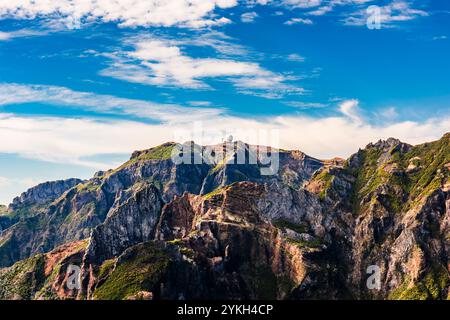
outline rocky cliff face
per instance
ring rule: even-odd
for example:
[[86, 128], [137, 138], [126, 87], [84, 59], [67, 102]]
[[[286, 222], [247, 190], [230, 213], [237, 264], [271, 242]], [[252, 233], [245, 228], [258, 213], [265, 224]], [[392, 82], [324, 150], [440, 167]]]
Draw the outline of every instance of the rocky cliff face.
[[14, 198], [12, 203], [9, 205], [10, 210], [17, 210], [24, 209], [31, 206], [39, 206], [50, 202], [60, 197], [63, 193], [84, 181], [77, 179], [69, 179], [67, 180], [63, 180], [43, 183], [36, 186], [30, 189], [23, 193], [18, 197]]
[[[116, 169], [98, 173], [91, 179], [82, 183], [78, 180], [43, 184], [26, 192], [11, 205], [11, 217], [18, 218], [1, 222], [4, 230], [0, 235], [0, 266], [8, 266], [18, 260], [40, 253], [44, 253], [64, 243], [81, 240], [89, 237], [91, 230], [99, 225], [119, 207], [127, 201], [129, 196], [138, 185], [145, 183], [154, 185], [159, 191], [164, 202], [169, 202], [176, 196], [188, 192], [194, 194], [203, 194], [218, 187], [227, 185], [237, 181], [256, 181], [260, 182], [276, 180], [297, 188], [310, 177], [313, 172], [322, 166], [321, 162], [296, 151], [273, 151], [280, 154], [280, 175], [261, 176], [259, 162], [251, 163], [248, 159], [250, 145], [243, 144], [227, 146], [233, 151], [224, 154], [223, 145], [211, 147], [216, 151], [206, 159], [205, 147], [190, 144], [194, 155], [205, 158], [199, 164], [174, 163], [171, 157], [173, 150], [177, 145], [173, 143], [167, 143], [148, 150], [135, 152], [128, 162]], [[236, 165], [238, 154], [247, 154], [247, 164]], [[74, 188], [63, 190], [63, 186]], [[44, 191], [47, 185], [49, 190]]]
[[23, 299], [63, 299], [76, 296], [78, 291], [67, 288], [68, 277], [72, 275], [67, 268], [71, 265], [80, 265], [82, 258], [84, 255], [87, 241], [80, 241], [63, 245], [46, 254], [38, 255], [21, 261], [8, 268], [0, 269], [0, 299], [16, 300]]
[[112, 210], [104, 222], [93, 230], [87, 250], [86, 259], [86, 263], [93, 263], [100, 264], [104, 261], [120, 255], [126, 249], [138, 243], [152, 240], [154, 237], [155, 226], [159, 219], [163, 203], [158, 189], [151, 184], [144, 184], [137, 187], [133, 190], [131, 195], [123, 204]]
[[[371, 144], [351, 157], [342, 168], [324, 169], [315, 174], [306, 188], [319, 195], [327, 212], [337, 211], [339, 215], [351, 215], [352, 227], [347, 232], [349, 244], [342, 252], [350, 268], [347, 274], [347, 281], [350, 291], [358, 298], [445, 299], [448, 295], [449, 233], [450, 210], [449, 206], [450, 158], [450, 135], [446, 134], [441, 140], [413, 147], [394, 139]], [[376, 266], [381, 271], [381, 283], [380, 290], [368, 290], [366, 285], [367, 271], [370, 266]]]
[[[243, 299], [446, 299], [449, 293], [450, 197], [450, 133], [440, 140], [413, 147], [394, 139], [372, 143], [346, 160], [318, 161], [299, 152], [278, 150], [280, 162], [279, 173], [273, 177], [260, 175], [260, 164], [235, 165], [231, 160], [238, 154], [238, 150], [227, 157], [219, 157], [220, 146], [214, 146], [215, 153], [203, 164], [174, 164], [170, 158], [174, 144], [169, 143], [149, 150], [134, 153], [129, 162], [117, 169], [99, 173], [92, 179], [67, 191], [37, 216], [31, 216], [5, 229], [0, 236], [0, 251], [3, 255], [3, 265], [32, 256], [0, 271], [0, 283], [7, 284], [0, 295], [6, 298], [55, 298], [68, 297], [82, 299]], [[70, 261], [81, 267], [82, 289], [73, 291], [67, 290], [63, 270], [56, 277], [45, 273], [42, 266], [49, 258], [64, 266]], [[18, 278], [28, 291], [18, 294], [13, 288], [12, 274], [24, 274]], [[367, 285], [374, 270], [379, 273], [379, 285]], [[87, 239], [81, 247], [75, 241]], [[48, 254], [57, 244], [65, 244]], [[243, 145], [244, 155], [250, 146]], [[198, 150], [205, 147], [193, 146]]]

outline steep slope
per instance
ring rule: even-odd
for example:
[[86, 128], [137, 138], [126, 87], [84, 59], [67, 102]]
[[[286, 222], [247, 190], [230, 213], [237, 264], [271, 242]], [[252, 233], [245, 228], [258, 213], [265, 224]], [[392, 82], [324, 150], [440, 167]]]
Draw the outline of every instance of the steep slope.
[[51, 182], [47, 182], [40, 184], [35, 187], [31, 188], [25, 192], [18, 197], [14, 198], [12, 203], [10, 204], [9, 209], [15, 211], [20, 210], [24, 211], [31, 207], [35, 207], [44, 205], [49, 203], [61, 196], [65, 192], [75, 186], [83, 182], [82, 180], [78, 179], [70, 179], [66, 180], [63, 180]]
[[[33, 227], [32, 236], [48, 240], [52, 226], [58, 226], [63, 231], [52, 236], [53, 243], [68, 243], [67, 257], [72, 257], [70, 241], [88, 237], [87, 244], [70, 260], [82, 268], [82, 289], [68, 292], [65, 286], [66, 277], [62, 272], [58, 277], [42, 276], [43, 254], [19, 262], [0, 272], [0, 282], [6, 286], [0, 293], [7, 298], [150, 299], [443, 299], [449, 297], [450, 193], [450, 134], [446, 134], [441, 140], [412, 147], [393, 138], [369, 145], [346, 160], [319, 161], [299, 153], [279, 150], [280, 169], [276, 177], [258, 174], [261, 163], [237, 165], [230, 161], [238, 152], [224, 157], [217, 156], [220, 146], [214, 147], [216, 153], [208, 155], [210, 162], [196, 165], [174, 164], [169, 156], [174, 145], [166, 144], [146, 151], [136, 152], [128, 162], [116, 170], [98, 174], [88, 182], [71, 189], [53, 203], [43, 215], [48, 221], [38, 228]], [[374, 268], [379, 271], [380, 288], [368, 288], [367, 280]], [[18, 233], [15, 225], [2, 232], [11, 239], [18, 236], [30, 237], [29, 232]], [[14, 279], [30, 286], [24, 293], [17, 294]], [[30, 217], [21, 222], [30, 224]], [[244, 145], [244, 154], [249, 147]]]
[[[224, 186], [237, 181], [256, 181], [260, 182], [278, 180], [297, 188], [310, 177], [313, 172], [322, 166], [322, 162], [309, 157], [298, 151], [271, 150], [280, 157], [280, 175], [262, 176], [260, 172], [261, 165], [259, 152], [255, 157], [257, 161], [253, 163], [249, 160], [250, 149], [256, 147], [236, 142], [231, 144], [227, 143], [216, 146], [207, 147], [214, 152], [206, 152], [207, 148], [190, 142], [186, 144], [192, 149], [193, 156], [201, 159], [198, 164], [175, 163], [171, 158], [174, 148], [183, 147], [174, 143], [167, 143], [148, 150], [134, 152], [129, 161], [116, 169], [98, 173], [91, 179], [82, 183], [75, 181], [65, 182], [73, 187], [66, 191], [61, 187], [59, 182], [45, 184], [31, 190], [15, 200], [8, 215], [0, 217], [0, 225], [2, 232], [0, 236], [0, 266], [8, 266], [18, 260], [51, 250], [61, 244], [87, 238], [92, 230], [103, 222], [117, 208], [126, 203], [137, 187], [142, 183], [152, 184], [158, 189], [164, 202], [169, 202], [176, 196], [188, 192], [194, 194], [204, 194], [220, 186]], [[34, 214], [22, 214], [23, 207], [40, 207]], [[246, 164], [234, 164], [240, 154], [246, 155]], [[41, 202], [46, 204], [41, 210]], [[15, 219], [19, 214], [22, 219]]]
[[87, 243], [86, 241], [80, 241], [63, 245], [48, 253], [32, 257], [21, 261], [8, 268], [0, 269], [0, 299], [62, 299], [76, 296], [77, 291], [68, 289], [66, 285], [68, 274], [67, 269], [70, 264], [79, 265], [84, 254]]
[[[277, 183], [254, 184], [240, 183], [230, 185], [203, 196], [182, 195], [164, 207], [156, 233], [157, 240], [180, 247], [181, 259], [165, 248], [169, 261], [188, 274], [188, 278], [181, 277], [170, 268], [161, 272], [169, 275], [144, 289], [152, 291], [151, 297], [175, 299], [180, 296], [190, 298], [259, 298], [270, 297], [299, 299], [318, 298], [443, 299], [448, 297], [449, 277], [448, 269], [449, 225], [449, 134], [439, 141], [414, 147], [402, 143], [394, 139], [371, 144], [353, 156], [344, 164], [331, 165], [317, 172], [304, 190], [296, 190]], [[374, 290], [367, 286], [369, 266], [377, 266], [380, 271], [380, 288]], [[287, 291], [280, 288], [281, 283], [289, 283]], [[158, 288], [162, 284], [166, 290], [161, 293]], [[185, 265], [188, 260], [190, 267], [180, 267], [180, 263]], [[170, 286], [174, 278], [178, 286]], [[292, 245], [297, 249], [293, 254]], [[196, 290], [190, 288], [193, 283]], [[284, 276], [284, 281], [277, 280]]]
[[110, 212], [104, 223], [95, 228], [91, 235], [86, 257], [86, 262], [100, 264], [104, 261], [110, 259], [119, 255], [129, 247], [135, 244], [148, 241], [154, 238], [154, 229], [159, 219], [163, 203], [159, 192], [157, 188], [151, 184], [144, 184], [139, 186], [135, 186], [136, 190], [133, 191], [133, 195], [124, 203]]
[[[351, 267], [348, 277], [349, 286], [356, 296], [361, 298], [424, 299], [446, 298], [448, 294], [448, 271], [450, 247], [450, 195], [449, 191], [450, 175], [450, 133], [438, 141], [415, 146], [411, 146], [394, 139], [371, 144], [351, 157], [342, 168], [325, 168], [314, 175], [307, 188], [319, 195], [327, 211], [338, 210], [343, 214], [351, 214], [354, 220], [354, 228], [351, 234], [351, 246], [343, 250], [347, 262]], [[364, 280], [367, 276], [367, 268], [372, 265], [379, 266], [381, 274], [381, 290], [368, 290]]]
[[43, 228], [39, 224], [43, 213], [47, 211], [49, 206], [54, 200], [63, 195], [66, 191], [83, 182], [82, 180], [76, 179], [70, 179], [43, 183], [29, 189], [20, 196], [15, 198], [8, 208], [4, 208], [0, 214], [0, 266], [8, 266], [16, 261], [30, 256], [40, 252], [44, 252], [49, 250], [34, 250], [31, 248], [32, 244], [33, 235], [37, 230], [45, 232]]
[[[246, 182], [240, 182], [220, 189], [204, 196], [185, 194], [164, 207], [156, 232], [157, 240], [128, 250], [115, 261], [107, 277], [103, 271], [93, 283], [92, 297], [99, 299], [123, 299], [146, 293], [153, 298], [174, 299], [182, 298], [191, 299], [222, 298], [227, 299], [238, 298], [267, 299], [284, 298], [288, 296], [290, 289], [300, 283], [310, 268], [311, 257], [306, 257], [322, 250], [322, 244], [312, 236], [291, 232], [289, 237], [284, 235], [287, 231], [283, 231], [272, 225], [260, 210], [258, 202], [269, 193], [264, 187], [258, 184]], [[146, 264], [142, 263], [145, 256]]]

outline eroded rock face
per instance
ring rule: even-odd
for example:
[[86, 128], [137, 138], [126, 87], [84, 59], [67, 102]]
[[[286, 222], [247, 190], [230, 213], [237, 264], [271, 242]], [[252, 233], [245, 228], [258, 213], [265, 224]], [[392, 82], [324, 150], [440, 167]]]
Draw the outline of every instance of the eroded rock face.
[[[175, 164], [172, 160], [171, 155], [176, 143], [167, 143], [148, 150], [135, 152], [127, 163], [114, 170], [96, 173], [93, 178], [82, 183], [78, 180], [44, 184], [30, 190], [15, 201], [12, 207], [18, 208], [25, 204], [33, 207], [45, 200], [52, 202], [28, 214], [21, 214], [20, 224], [17, 214], [20, 210], [12, 210], [7, 217], [0, 217], [0, 227], [3, 231], [0, 235], [0, 267], [9, 266], [16, 261], [51, 250], [61, 244], [88, 238], [93, 229], [104, 222], [107, 217], [117, 208], [126, 202], [135, 187], [143, 183], [152, 184], [158, 189], [164, 202], [170, 202], [176, 196], [180, 196], [187, 192], [193, 194], [204, 194], [217, 187], [228, 185], [237, 181], [278, 181], [297, 188], [321, 165], [321, 161], [311, 158], [297, 151], [280, 151], [280, 175], [260, 176], [259, 164], [239, 165], [232, 164], [233, 153], [235, 157], [237, 152], [231, 153], [231, 158], [224, 163], [220, 162], [219, 151], [222, 147], [216, 146], [218, 151], [213, 158], [198, 164]], [[206, 148], [192, 144], [194, 150], [202, 150]], [[69, 190], [63, 188], [77, 185]], [[242, 148], [250, 148], [247, 144]]]
[[86, 256], [86, 263], [95, 263], [100, 264], [104, 261], [120, 255], [126, 249], [138, 243], [148, 241], [154, 239], [155, 227], [159, 219], [163, 203], [159, 192], [157, 188], [150, 184], [145, 184], [138, 187], [126, 201], [115, 209], [111, 210], [105, 221], [94, 229], [90, 237], [89, 244]]
[[[340, 249], [348, 267], [346, 284], [349, 290], [355, 298], [384, 299], [445, 299], [448, 294], [449, 275], [448, 271], [449, 255], [449, 193], [446, 187], [450, 176], [446, 165], [450, 160], [450, 135], [446, 134], [441, 140], [413, 147], [392, 139], [371, 144], [351, 157], [345, 167], [328, 170], [324, 169], [314, 175], [307, 188], [321, 197], [324, 205], [324, 212], [331, 213], [335, 211], [338, 216], [350, 215], [351, 228], [343, 228], [338, 225], [336, 229], [350, 241]], [[367, 285], [368, 270], [374, 267], [380, 271], [380, 290], [369, 289]], [[414, 163], [416, 170], [410, 170], [411, 163]]]
[[[52, 248], [55, 244], [89, 238], [87, 251], [79, 251], [73, 261], [82, 261], [83, 287], [77, 292], [61, 292], [62, 274], [47, 293], [51, 297], [75, 297], [81, 299], [205, 299], [447, 299], [449, 286], [450, 204], [450, 135], [446, 134], [441, 140], [413, 147], [394, 139], [370, 144], [345, 161], [337, 160], [320, 162], [301, 153], [280, 151], [280, 170], [277, 176], [262, 177], [255, 166], [239, 166], [228, 163], [202, 166], [174, 165], [168, 157], [170, 144], [134, 154], [128, 163], [115, 171], [98, 173], [92, 180], [68, 191], [38, 216], [30, 217], [5, 229], [0, 237], [0, 257], [11, 262]], [[11, 268], [23, 268], [23, 260], [0, 272], [0, 280], [7, 284]], [[33, 282], [33, 292], [42, 287], [40, 273], [26, 272]], [[368, 286], [369, 272], [379, 271], [379, 289]], [[4, 296], [11, 297], [17, 294], [10, 286], [2, 292]], [[42, 270], [42, 260], [33, 260], [33, 270]], [[39, 294], [18, 296], [24, 298], [37, 298]]]
[[[271, 299], [287, 297], [291, 288], [302, 281], [307, 269], [303, 261], [305, 253], [310, 251], [284, 239], [279, 229], [271, 224], [258, 210], [257, 199], [266, 193], [264, 186], [254, 183], [242, 182], [225, 187], [216, 193], [204, 196], [185, 194], [164, 207], [156, 233], [156, 239], [151, 246], [159, 247], [157, 256], [164, 255], [168, 261], [158, 273], [159, 278], [152, 278], [151, 286], [143, 280], [138, 291], [149, 291], [153, 293], [153, 298], [174, 299], [184, 298], [189, 299], [221, 298], [225, 299], [249, 298], [253, 299], [262, 298]], [[95, 290], [91, 290], [93, 298], [104, 298], [110, 284], [99, 276], [99, 283], [94, 283]], [[119, 258], [109, 277], [115, 279], [126, 261], [131, 264], [129, 251]]]
[[78, 295], [78, 290], [70, 288], [67, 284], [71, 281], [69, 277], [74, 274], [68, 271], [70, 265], [80, 267], [86, 249], [87, 241], [84, 240], [63, 245], [48, 253], [29, 258], [21, 261], [8, 268], [0, 269], [0, 299], [14, 300], [23, 299], [61, 299], [74, 298]]
[[18, 197], [14, 198], [12, 203], [10, 205], [10, 210], [16, 210], [30, 206], [37, 206], [45, 204], [53, 201], [62, 195], [66, 191], [83, 182], [82, 180], [78, 179], [70, 179], [64, 180], [50, 182], [46, 182], [38, 185], [30, 189], [23, 193]]

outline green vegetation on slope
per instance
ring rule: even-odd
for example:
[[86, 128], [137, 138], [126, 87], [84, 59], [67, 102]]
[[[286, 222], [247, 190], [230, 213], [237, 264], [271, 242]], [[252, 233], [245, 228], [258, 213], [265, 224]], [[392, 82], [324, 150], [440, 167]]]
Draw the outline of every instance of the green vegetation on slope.
[[324, 200], [326, 196], [329, 189], [331, 188], [334, 177], [327, 168], [323, 168], [314, 175], [311, 180], [312, 182], [316, 182], [320, 183], [321, 187], [320, 186], [319, 199]]
[[103, 284], [94, 291], [94, 298], [98, 300], [122, 300], [134, 295], [142, 291], [153, 291], [155, 286], [163, 275], [165, 270], [168, 266], [170, 261], [169, 257], [162, 251], [156, 248], [153, 242], [137, 245], [126, 251], [114, 270]]
[[278, 219], [273, 222], [273, 225], [278, 228], [284, 231], [285, 229], [289, 229], [294, 231], [298, 233], [303, 233], [307, 232], [307, 227], [304, 225], [296, 224], [286, 220], [282, 219]]
[[359, 206], [362, 200], [368, 197], [378, 188], [383, 185], [389, 186], [390, 194], [385, 195], [389, 200], [392, 211], [399, 212], [407, 209], [440, 187], [449, 182], [450, 172], [449, 168], [447, 167], [450, 162], [450, 135], [446, 134], [441, 140], [412, 147], [408, 152], [401, 152], [397, 146], [392, 147], [386, 156], [381, 149], [374, 147], [370, 147], [359, 152], [361, 163], [358, 167], [349, 167], [347, 162], [346, 171], [356, 178], [353, 190], [352, 202], [356, 213], [360, 210]]
[[289, 237], [285, 239], [288, 240], [286, 241], [297, 246], [301, 248], [309, 248], [313, 249], [322, 247], [324, 244], [323, 240], [319, 238], [315, 238], [311, 241], [307, 241]]
[[449, 182], [450, 174], [450, 151], [450, 134], [447, 134], [441, 139], [437, 141], [416, 146], [407, 154], [403, 162], [403, 166], [406, 166], [414, 160], [418, 168], [419, 169], [408, 175], [409, 178], [407, 186], [410, 193], [410, 199], [414, 200], [415, 199], [422, 195], [427, 195], [434, 190], [444, 184]]
[[153, 160], [167, 160], [171, 158], [173, 149], [176, 144], [174, 143], [166, 143], [161, 145], [142, 152], [140, 152], [138, 156], [132, 158], [121, 166], [112, 172], [115, 172], [139, 162]]
[[209, 199], [215, 196], [223, 193], [231, 189], [232, 186], [236, 185], [237, 182], [234, 182], [228, 185], [219, 187], [208, 193], [203, 196], [205, 200]]
[[23, 260], [13, 265], [12, 267], [0, 270], [0, 299], [32, 299], [35, 292], [39, 290], [43, 284], [45, 279], [44, 273], [45, 261], [43, 255], [40, 255]]
[[388, 299], [393, 300], [427, 300], [445, 298], [447, 293], [446, 290], [449, 282], [449, 275], [447, 271], [444, 267], [435, 267], [419, 282], [412, 284], [409, 278], [406, 278], [403, 284], [395, 290], [389, 295]]

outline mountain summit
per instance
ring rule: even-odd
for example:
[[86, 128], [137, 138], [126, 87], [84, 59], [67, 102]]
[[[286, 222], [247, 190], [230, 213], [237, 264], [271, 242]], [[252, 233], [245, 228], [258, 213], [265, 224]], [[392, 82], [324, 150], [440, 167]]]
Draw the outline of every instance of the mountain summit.
[[[45, 184], [29, 190], [0, 213], [0, 292], [0, 299], [205, 299], [447, 299], [449, 280], [448, 260], [450, 251], [450, 134], [437, 141], [411, 147], [394, 138], [370, 144], [347, 159], [317, 160], [301, 152], [270, 148], [264, 159], [254, 146], [230, 141], [211, 147], [188, 143], [194, 160], [197, 155], [201, 161], [177, 164], [173, 157], [176, 143], [167, 143], [147, 150], [134, 152], [129, 161], [116, 169], [97, 173], [90, 181], [71, 180]], [[82, 281], [77, 288], [67, 286], [70, 266], [79, 266]], [[260, 170], [271, 156], [278, 159], [276, 175], [263, 175]], [[377, 281], [369, 284], [368, 276], [377, 272]], [[245, 162], [237, 163], [241, 151]], [[234, 147], [224, 152], [226, 143]]]

